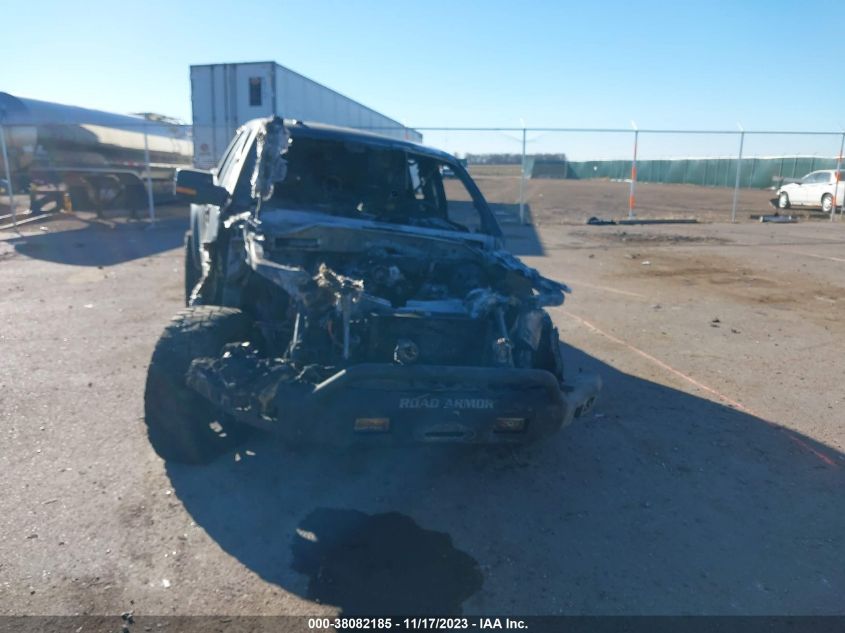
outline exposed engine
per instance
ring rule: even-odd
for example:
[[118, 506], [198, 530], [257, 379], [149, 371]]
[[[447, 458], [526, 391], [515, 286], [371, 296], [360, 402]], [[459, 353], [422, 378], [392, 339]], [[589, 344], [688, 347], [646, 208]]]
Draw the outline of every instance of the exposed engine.
[[[321, 248], [310, 241], [307, 231], [268, 238], [247, 222], [244, 226], [242, 255], [236, 259], [245, 271], [229, 275], [241, 279], [241, 287], [256, 287], [274, 300], [257, 302], [268, 310], [255, 318], [272, 355], [300, 369], [307, 368], [314, 381], [350, 364], [375, 363], [541, 368], [563, 379], [557, 333], [543, 307], [562, 303], [566, 286], [543, 277], [507, 253], [443, 241], [425, 253], [415, 251], [414, 238], [398, 234], [386, 240], [384, 235], [356, 228], [320, 226]], [[326, 242], [340, 244], [335, 251], [324, 248]], [[242, 282], [244, 277], [252, 277], [251, 284]]]

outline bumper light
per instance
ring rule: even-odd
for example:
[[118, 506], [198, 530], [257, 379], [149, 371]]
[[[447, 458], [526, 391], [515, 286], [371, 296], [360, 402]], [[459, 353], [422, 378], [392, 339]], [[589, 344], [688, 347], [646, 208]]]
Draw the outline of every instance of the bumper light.
[[506, 417], [501, 417], [496, 419], [494, 431], [498, 433], [517, 433], [524, 432], [526, 427], [526, 418]]
[[388, 432], [390, 429], [390, 418], [355, 418], [354, 429], [357, 432]]

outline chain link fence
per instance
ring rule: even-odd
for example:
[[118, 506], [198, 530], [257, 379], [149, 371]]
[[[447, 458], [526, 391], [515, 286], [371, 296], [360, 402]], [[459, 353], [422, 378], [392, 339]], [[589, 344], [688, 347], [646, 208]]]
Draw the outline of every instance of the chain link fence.
[[[664, 220], [741, 221], [776, 212], [772, 207], [777, 188], [819, 170], [840, 171], [845, 131], [809, 132], [794, 131], [559, 128], [483, 128], [421, 127], [424, 143], [456, 155], [466, 166], [501, 220], [530, 223], [582, 223], [588, 220], [660, 219]], [[127, 125], [125, 118], [119, 126], [42, 122], [37, 128], [0, 122], [0, 226], [63, 209], [90, 209], [99, 213], [108, 208], [118, 208], [156, 220], [156, 203], [172, 200], [175, 169], [194, 164], [194, 128], [168, 120], [142, 119]], [[811, 187], [807, 186], [780, 213], [819, 215], [823, 206], [822, 193], [810, 195]], [[842, 217], [844, 183], [830, 188], [835, 198], [825, 217]]]
[[[845, 132], [758, 131], [746, 130], [693, 130], [631, 129], [543, 128], [418, 128], [425, 136], [425, 143], [462, 157], [484, 193], [493, 204], [512, 208], [524, 222], [580, 223], [594, 217], [600, 220], [645, 219], [716, 221], [741, 221], [773, 213], [776, 189], [818, 170], [829, 170], [834, 179], [841, 169]], [[822, 214], [824, 192], [819, 190], [817, 197], [805, 186], [806, 198], [778, 212], [810, 216]], [[832, 180], [825, 189], [835, 197], [824, 216], [833, 219], [842, 213], [844, 183], [834, 187]]]

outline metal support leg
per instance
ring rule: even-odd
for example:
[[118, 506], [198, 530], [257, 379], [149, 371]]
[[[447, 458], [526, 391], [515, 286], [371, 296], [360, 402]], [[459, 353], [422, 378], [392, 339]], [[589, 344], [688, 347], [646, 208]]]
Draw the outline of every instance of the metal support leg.
[[156, 220], [152, 186], [150, 158], [147, 129], [146, 123], [144, 126], [144, 150], [146, 173], [147, 194], [149, 218], [152, 226], [154, 226]]
[[5, 131], [4, 126], [0, 125], [0, 147], [2, 150], [2, 156], [5, 168], [5, 173], [7, 184], [7, 191], [13, 222], [13, 226], [16, 233], [21, 236], [20, 231], [17, 225], [17, 221], [16, 206], [14, 198], [14, 192], [7, 149]]

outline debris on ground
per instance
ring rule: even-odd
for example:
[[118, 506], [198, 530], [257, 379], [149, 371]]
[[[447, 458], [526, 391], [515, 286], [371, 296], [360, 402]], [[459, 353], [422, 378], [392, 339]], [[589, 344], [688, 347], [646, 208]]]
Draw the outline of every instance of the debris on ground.
[[625, 220], [620, 220], [616, 222], [616, 224], [623, 225], [644, 225], [667, 224], [694, 224], [698, 223], [698, 219], [629, 219]]
[[796, 217], [792, 215], [783, 216], [778, 213], [773, 214], [766, 214], [758, 215], [752, 214], [749, 218], [758, 220], [762, 223], [795, 223], [798, 221]]
[[587, 220], [586, 224], [595, 226], [614, 225], [643, 225], [666, 224], [694, 224], [698, 223], [698, 219], [627, 219], [619, 220], [605, 219], [592, 216]]

